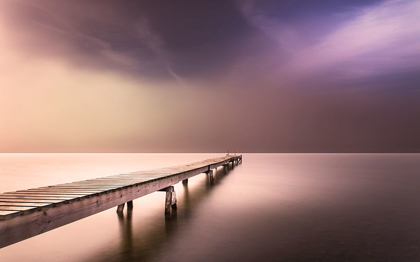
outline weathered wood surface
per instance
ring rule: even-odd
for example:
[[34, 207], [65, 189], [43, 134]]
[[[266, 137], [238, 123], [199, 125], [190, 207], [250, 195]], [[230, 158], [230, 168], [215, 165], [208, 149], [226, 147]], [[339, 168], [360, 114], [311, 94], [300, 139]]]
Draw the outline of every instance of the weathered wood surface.
[[228, 156], [206, 160], [189, 164], [147, 171], [139, 171], [130, 173], [50, 186], [0, 194], [0, 248], [10, 245], [94, 214], [130, 202], [129, 207], [133, 206], [131, 201], [137, 198], [169, 187], [179, 182], [201, 173], [206, 173], [220, 166], [242, 162], [242, 156]]

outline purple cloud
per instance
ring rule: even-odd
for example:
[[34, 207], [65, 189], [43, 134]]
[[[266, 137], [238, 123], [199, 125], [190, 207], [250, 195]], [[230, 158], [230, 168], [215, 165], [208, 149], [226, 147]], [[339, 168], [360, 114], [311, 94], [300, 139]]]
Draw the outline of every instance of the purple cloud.
[[416, 26], [420, 23], [420, 2], [412, 0], [406, 1], [391, 0], [371, 6], [353, 9], [347, 13], [338, 13], [333, 16], [344, 18], [330, 33], [318, 32], [319, 37], [315, 44], [310, 41], [304, 32], [296, 30], [295, 24], [286, 23], [265, 15], [264, 11], [257, 7], [258, 0], [240, 1], [240, 9], [250, 24], [278, 41], [278, 49], [267, 50], [268, 55], [263, 58], [259, 64], [267, 62], [276, 65], [268, 70], [275, 79], [284, 78], [309, 78], [329, 73], [332, 78], [345, 79], [356, 79], [373, 77], [391, 73], [401, 73], [413, 71], [420, 67], [420, 27]]

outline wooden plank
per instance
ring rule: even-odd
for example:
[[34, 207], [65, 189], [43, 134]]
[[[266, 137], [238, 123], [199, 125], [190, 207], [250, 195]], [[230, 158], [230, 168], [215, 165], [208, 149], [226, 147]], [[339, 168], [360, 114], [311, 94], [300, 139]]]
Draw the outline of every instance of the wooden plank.
[[80, 187], [78, 188], [85, 187], [105, 187], [110, 188], [117, 187], [121, 187], [129, 185], [135, 184], [137, 183], [108, 183], [104, 182], [98, 183], [100, 182], [96, 183], [90, 182], [91, 183], [87, 183], [71, 185], [65, 186], [68, 187]]
[[[93, 183], [89, 184], [82, 184], [78, 186], [91, 187], [97, 187], [113, 188], [117, 188], [122, 187], [129, 186], [137, 184], [141, 184], [139, 183], [119, 183], [121, 184], [113, 183]], [[145, 182], [147, 182], [146, 180]]]
[[57, 186], [51, 187], [56, 190], [61, 189], [77, 189], [81, 190], [86, 189], [112, 189], [116, 187], [104, 186], [91, 186], [87, 185], [83, 186], [79, 186], [73, 185], [75, 186]]
[[83, 197], [88, 197], [92, 195], [99, 194], [101, 193], [99, 191], [98, 193], [78, 195], [65, 195], [45, 194], [20, 194], [6, 195], [0, 196], [0, 198], [14, 199], [15, 198], [24, 198], [43, 199], [65, 199], [63, 200], [75, 199]]
[[53, 190], [28, 190], [28, 192], [35, 193], [49, 193], [66, 194], [72, 194], [70, 195], [83, 193], [86, 194], [92, 194], [100, 192], [102, 192], [105, 190], [86, 190], [68, 189], [55, 189]]
[[109, 179], [113, 179], [128, 180], [144, 180], [144, 181], [148, 180], [155, 179], [168, 176], [170, 175], [160, 176], [143, 176], [125, 175], [118, 175], [120, 176], [109, 177]]
[[123, 174], [108, 176], [106, 177], [117, 177], [126, 176], [143, 177], [151, 177], [162, 176], [166, 176], [174, 174], [174, 172], [164, 172], [158, 171], [160, 172], [144, 172], [146, 173], [139, 172], [135, 172]]
[[12, 192], [4, 193], [4, 195], [45, 195], [64, 196], [68, 196], [70, 197], [87, 195], [86, 193], [78, 192], [72, 192], [74, 193], [60, 191], [58, 192], [52, 192], [54, 191], [46, 192], [28, 191], [20, 191], [18, 192]]
[[151, 180], [143, 181], [133, 181], [135, 180], [129, 181], [123, 181], [119, 180], [121, 181], [103, 181], [89, 182], [77, 184], [79, 186], [103, 186], [107, 187], [116, 186], [124, 186], [136, 184], [140, 184], [140, 183], [149, 181]]
[[102, 191], [117, 189], [121, 187], [117, 187], [101, 186], [87, 186], [79, 187], [75, 186], [73, 187], [58, 187], [54, 189], [57, 190], [86, 190], [99, 191], [104, 190]]
[[0, 206], [23, 206], [34, 207], [38, 207], [50, 205], [50, 203], [29, 203], [13, 202], [0, 202]]
[[14, 195], [18, 196], [21, 195], [40, 196], [52, 196], [75, 197], [88, 195], [90, 194], [82, 193], [70, 193], [58, 192], [60, 193], [54, 192], [42, 192], [26, 191], [22, 191], [20, 192], [16, 192], [4, 193], [4, 195]]
[[12, 215], [19, 213], [19, 211], [0, 211], [0, 220], [8, 218], [8, 216], [14, 214]]
[[148, 180], [148, 178], [153, 178], [162, 177], [160, 176], [133, 176], [121, 175], [117, 175], [119, 176], [105, 177], [96, 180]]
[[[85, 189], [85, 191], [83, 191], [75, 189], [71, 189], [67, 188], [65, 189], [61, 189], [63, 191], [60, 192], [67, 192], [65, 191], [72, 192], [70, 191], [76, 192], [93, 193], [95, 193], [106, 192], [106, 191], [118, 189], [118, 188], [115, 187], [109, 188], [96, 187], [96, 188]], [[60, 189], [56, 189], [58, 190], [56, 191], [60, 190]]]
[[156, 171], [138, 171], [122, 174], [118, 175], [120, 176], [127, 175], [151, 175], [149, 176], [158, 175], [165, 175], [165, 176], [169, 175], [173, 173], [171, 169], [171, 171], [158, 170], [154, 170]]
[[[30, 189], [25, 191], [30, 192], [58, 192], [56, 193], [63, 192], [91, 192], [93, 191], [88, 189], [82, 188], [68, 188], [70, 189], [57, 187], [51, 187], [53, 188], [45, 189]], [[97, 191], [101, 191], [99, 190], [94, 190]], [[21, 192], [23, 192], [22, 190]]]
[[0, 199], [0, 202], [15, 203], [43, 203], [47, 204], [58, 203], [63, 202], [63, 200], [41, 200], [23, 199], [12, 199], [8, 198], [10, 199]]
[[0, 206], [0, 210], [5, 211], [24, 211], [32, 209], [36, 208], [35, 209], [38, 207], [28, 207], [22, 206], [24, 207], [20, 206]]
[[101, 178], [103, 179], [99, 179], [93, 180], [85, 181], [77, 183], [78, 184], [82, 184], [89, 183], [87, 184], [94, 183], [102, 183], [100, 182], [108, 183], [112, 182], [121, 183], [126, 183], [141, 182], [149, 180], [150, 179], [136, 179], [118, 178]]
[[39, 198], [44, 197], [50, 198], [65, 199], [71, 199], [79, 196], [71, 196], [53, 195], [44, 195], [46, 196], [40, 195], [36, 195], [28, 193], [20, 193], [22, 194], [16, 193], [6, 193], [4, 194], [0, 194], [0, 198], [6, 198], [13, 197], [11, 198], [18, 197], [16, 198], [25, 197], [35, 197]]
[[[122, 185], [127, 184], [131, 184], [137, 181], [121, 180], [109, 180], [103, 179], [105, 180], [98, 180], [86, 181], [75, 183], [70, 184], [73, 185], [91, 185], [95, 184], [99, 185], [108, 184]], [[143, 182], [143, 179], [142, 181], [138, 180], [140, 181], [138, 182]]]
[[64, 197], [43, 197], [25, 196], [8, 196], [0, 195], [0, 200], [15, 199], [15, 200], [19, 199], [26, 200], [24, 199], [39, 200], [63, 200], [61, 201], [72, 199], [74, 198], [70, 197], [72, 198]]
[[[93, 185], [94, 186], [111, 187], [113, 186], [105, 185], [99, 185], [101, 184], [96, 185], [92, 182], [88, 182], [90, 183], [77, 183], [62, 185], [56, 185], [52, 187], [57, 188], [63, 188], [67, 187], [71, 188], [73, 187], [80, 188], [89, 187]], [[129, 184], [128, 182], [127, 184]]]

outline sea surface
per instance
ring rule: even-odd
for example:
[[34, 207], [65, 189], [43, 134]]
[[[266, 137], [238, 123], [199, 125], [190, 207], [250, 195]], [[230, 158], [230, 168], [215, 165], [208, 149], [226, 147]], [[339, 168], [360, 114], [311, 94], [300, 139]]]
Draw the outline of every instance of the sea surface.
[[[216, 174], [216, 185], [210, 185], [206, 175], [202, 174], [190, 179], [187, 187], [180, 183], [175, 186], [178, 202], [178, 210], [172, 218], [165, 218], [164, 211], [165, 192], [157, 192], [135, 200], [132, 214], [117, 215], [114, 208], [4, 248], [0, 250], [0, 262], [39, 261], [194, 261], [420, 261], [420, 154], [243, 154], [243, 163], [227, 170], [219, 168]], [[223, 155], [219, 154], [0, 154], [0, 192], [31, 188], [155, 168], [184, 164]]]

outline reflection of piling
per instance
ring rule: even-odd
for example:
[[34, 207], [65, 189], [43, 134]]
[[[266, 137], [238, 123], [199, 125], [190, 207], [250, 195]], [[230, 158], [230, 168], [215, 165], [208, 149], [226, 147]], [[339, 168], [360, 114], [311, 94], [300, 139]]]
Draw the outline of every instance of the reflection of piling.
[[122, 243], [121, 241], [122, 247], [122, 253], [124, 253], [126, 257], [127, 256], [131, 257], [132, 255], [133, 250], [132, 223], [132, 213], [130, 208], [127, 208], [127, 216], [125, 217], [123, 212], [119, 212], [117, 213], [121, 231], [121, 235]]

